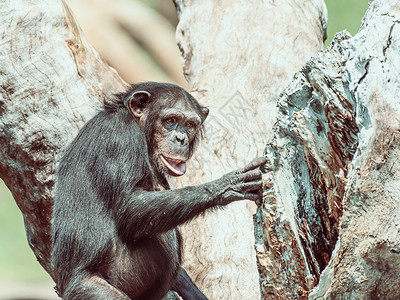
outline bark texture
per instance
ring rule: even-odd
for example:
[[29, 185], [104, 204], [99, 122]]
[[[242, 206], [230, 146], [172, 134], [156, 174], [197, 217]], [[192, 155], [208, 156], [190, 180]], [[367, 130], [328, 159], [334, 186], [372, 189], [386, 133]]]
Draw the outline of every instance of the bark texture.
[[[278, 94], [290, 81], [293, 75], [309, 57], [322, 48], [326, 17], [325, 4], [321, 1], [296, 0], [292, 1], [252, 1], [236, 0], [225, 3], [219, 1], [187, 0], [176, 0], [176, 4], [180, 21], [177, 28], [177, 40], [184, 59], [184, 72], [192, 90], [200, 102], [210, 107], [211, 112], [206, 124], [206, 135], [189, 167], [189, 175], [178, 184], [194, 184], [214, 179], [226, 172], [243, 165], [254, 157], [263, 155], [267, 138], [276, 119], [276, 101]], [[185, 235], [185, 266], [196, 282], [210, 299], [260, 299], [259, 276], [257, 272], [254, 248], [253, 216], [255, 204], [242, 202], [232, 204], [222, 210], [212, 212], [183, 227]]]
[[311, 289], [320, 282], [311, 294], [310, 299], [399, 299], [400, 241], [400, 162], [400, 131], [400, 88], [398, 76], [400, 70], [399, 32], [400, 1], [375, 0], [371, 2], [359, 33], [353, 38], [346, 33], [338, 34], [327, 50], [316, 55], [305, 64], [278, 100], [279, 109], [278, 120], [273, 129], [274, 135], [266, 150], [270, 169], [265, 178], [265, 195], [264, 200], [256, 215], [256, 247], [263, 299], [306, 299]]
[[33, 4], [27, 0], [6, 0], [0, 4], [0, 14], [2, 21], [0, 25], [1, 38], [0, 51], [0, 175], [12, 193], [23, 215], [29, 244], [43, 267], [54, 278], [49, 262], [51, 247], [50, 235], [51, 217], [55, 179], [54, 175], [57, 162], [63, 149], [74, 137], [80, 128], [93, 114], [101, 101], [115, 92], [122, 90], [124, 84], [115, 71], [108, 67], [81, 35], [80, 30], [66, 5], [59, 1], [37, 1]]
[[400, 142], [400, 82], [399, 78], [400, 68], [400, 0], [373, 0], [370, 4], [359, 33], [355, 37], [342, 42], [339, 49], [347, 58], [344, 68], [343, 82], [348, 83], [349, 97], [354, 102], [355, 112], [355, 123], [359, 131], [357, 148], [351, 165], [343, 201], [343, 216], [340, 224], [339, 239], [329, 265], [322, 274], [319, 285], [312, 293], [310, 299], [400, 299]]

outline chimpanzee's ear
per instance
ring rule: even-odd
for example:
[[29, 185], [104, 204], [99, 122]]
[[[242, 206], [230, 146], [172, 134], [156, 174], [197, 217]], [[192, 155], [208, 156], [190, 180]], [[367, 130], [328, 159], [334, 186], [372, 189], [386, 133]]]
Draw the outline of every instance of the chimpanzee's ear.
[[207, 107], [203, 107], [201, 108], [202, 116], [202, 121], [204, 122], [207, 117], [209, 113], [209, 109]]
[[135, 117], [139, 118], [143, 115], [143, 111], [147, 104], [151, 96], [150, 92], [144, 91], [138, 91], [133, 93], [130, 99], [129, 98], [128, 106], [131, 112]]

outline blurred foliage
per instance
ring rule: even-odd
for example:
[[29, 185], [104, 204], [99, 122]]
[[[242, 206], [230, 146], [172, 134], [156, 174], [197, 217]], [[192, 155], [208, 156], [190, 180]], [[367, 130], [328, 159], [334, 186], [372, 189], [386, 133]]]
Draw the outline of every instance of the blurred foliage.
[[22, 215], [13, 199], [11, 194], [2, 180], [0, 180], [0, 239], [1, 243], [0, 252], [0, 282], [24, 281], [29, 282], [51, 281], [50, 277], [44, 270], [37, 261], [33, 253], [29, 247], [26, 239]]
[[362, 19], [365, 13], [368, 6], [368, 0], [325, 0], [326, 5], [328, 10], [328, 24], [327, 37], [326, 44], [330, 43], [336, 33], [341, 31], [346, 30], [353, 36], [357, 33], [360, 27]]
[[[28, 245], [24, 231], [23, 218], [4, 183], [0, 179], [0, 238], [1, 242], [0, 253], [0, 282], [11, 281], [17, 282], [22, 281], [34, 282], [43, 281], [50, 281], [51, 279], [41, 267], [34, 256]], [[349, 31], [352, 35], [356, 34], [360, 26], [362, 18], [368, 6], [368, 0], [325, 0], [329, 16], [327, 44], [330, 42], [336, 33], [345, 29]], [[160, 2], [165, 4], [166, 0], [140, 0], [155, 9], [161, 10]]]

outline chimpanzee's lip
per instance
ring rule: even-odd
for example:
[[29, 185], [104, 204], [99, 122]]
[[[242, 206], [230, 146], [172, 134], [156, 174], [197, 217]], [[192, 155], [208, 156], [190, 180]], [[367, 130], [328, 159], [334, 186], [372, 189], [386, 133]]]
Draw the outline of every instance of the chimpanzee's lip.
[[181, 176], [185, 174], [186, 170], [186, 161], [181, 159], [171, 158], [164, 155], [162, 155], [160, 156], [162, 161], [168, 169], [171, 176]]

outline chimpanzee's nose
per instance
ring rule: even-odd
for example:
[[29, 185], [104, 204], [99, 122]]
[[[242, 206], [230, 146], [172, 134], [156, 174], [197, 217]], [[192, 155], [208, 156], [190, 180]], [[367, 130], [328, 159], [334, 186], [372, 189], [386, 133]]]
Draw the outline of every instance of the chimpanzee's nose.
[[186, 142], [186, 135], [183, 133], [178, 132], [176, 136], [174, 137], [176, 137], [176, 141], [181, 145], [179, 146], [184, 146]]

